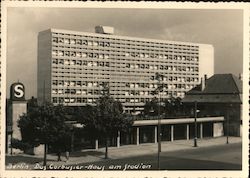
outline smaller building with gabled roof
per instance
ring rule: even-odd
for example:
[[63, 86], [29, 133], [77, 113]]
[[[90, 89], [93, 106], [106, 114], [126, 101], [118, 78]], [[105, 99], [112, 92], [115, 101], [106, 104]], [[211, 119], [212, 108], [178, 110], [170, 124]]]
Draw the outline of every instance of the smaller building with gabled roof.
[[[232, 74], [216, 74], [211, 77], [207, 79], [205, 75], [204, 80], [201, 80], [201, 84], [192, 89], [186, 93], [186, 95], [183, 100], [183, 104], [184, 103], [191, 106], [192, 104], [196, 102], [198, 107], [200, 117], [201, 116], [209, 116], [224, 115], [226, 122], [228, 118], [229, 124], [229, 135], [236, 136], [241, 136], [241, 128], [242, 118], [241, 120], [242, 112], [242, 81], [240, 76], [239, 78]], [[225, 133], [227, 133], [226, 127], [224, 126]]]

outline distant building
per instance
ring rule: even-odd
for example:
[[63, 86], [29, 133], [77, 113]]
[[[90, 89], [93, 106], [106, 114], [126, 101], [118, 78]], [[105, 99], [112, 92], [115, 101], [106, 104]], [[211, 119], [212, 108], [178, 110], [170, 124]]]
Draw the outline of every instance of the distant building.
[[123, 103], [124, 109], [128, 112], [135, 111], [141, 111], [146, 101], [150, 100], [154, 97], [152, 93], [158, 87], [155, 78], [155, 72], [165, 75], [163, 82], [164, 84], [164, 90], [161, 94], [162, 98], [177, 97], [184, 97], [185, 93], [200, 83], [199, 79], [205, 74], [211, 77], [214, 73], [214, 50], [212, 45], [185, 42], [169, 41], [113, 35], [114, 31], [113, 27], [108, 27], [96, 26], [96, 33], [92, 33], [54, 29], [50, 29], [39, 33], [38, 40], [38, 88], [37, 92], [39, 105], [45, 100], [58, 104], [62, 104], [70, 106], [83, 106], [87, 104], [94, 104], [99, 97], [103, 82], [108, 82], [111, 96]]
[[[214, 116], [223, 115], [225, 118], [225, 120], [229, 119], [229, 135], [237, 136], [241, 135], [242, 111], [242, 79], [241, 75], [237, 77], [232, 74], [216, 74], [209, 78], [201, 82], [202, 83], [191, 90], [187, 92], [185, 97], [182, 102], [192, 104], [195, 102], [197, 102], [200, 117], [201, 116]], [[227, 131], [226, 126], [224, 122], [224, 129], [226, 133]]]

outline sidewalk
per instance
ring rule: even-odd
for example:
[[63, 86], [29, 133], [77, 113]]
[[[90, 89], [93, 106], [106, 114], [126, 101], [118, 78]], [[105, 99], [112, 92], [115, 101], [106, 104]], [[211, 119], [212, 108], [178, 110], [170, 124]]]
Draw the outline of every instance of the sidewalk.
[[[57, 156], [53, 154], [47, 154], [47, 164], [60, 165], [70, 165], [84, 163], [91, 163], [99, 161], [104, 160], [105, 148], [101, 148], [97, 150], [93, 149], [84, 150], [76, 152], [71, 153], [69, 161], [65, 163], [65, 157], [63, 153], [61, 157], [62, 161], [57, 162]], [[127, 157], [138, 156], [146, 155], [156, 153], [158, 149], [158, 143], [144, 143], [146, 144], [134, 145], [128, 145], [120, 146], [119, 148], [115, 147], [108, 147], [108, 153], [109, 159], [118, 159]], [[175, 140], [177, 141], [169, 142], [163, 141], [161, 144], [162, 152], [168, 152], [181, 150], [198, 149], [193, 146], [193, 140]], [[198, 147], [206, 147], [226, 144], [226, 137], [220, 137], [218, 138], [205, 138], [197, 140]], [[36, 163], [38, 163], [42, 165], [43, 161], [43, 155], [34, 155], [36, 156], [28, 155], [21, 155], [27, 159], [37, 159]], [[229, 144], [236, 143], [241, 143], [243, 138], [238, 137], [229, 137]], [[14, 156], [9, 156], [12, 157]]]

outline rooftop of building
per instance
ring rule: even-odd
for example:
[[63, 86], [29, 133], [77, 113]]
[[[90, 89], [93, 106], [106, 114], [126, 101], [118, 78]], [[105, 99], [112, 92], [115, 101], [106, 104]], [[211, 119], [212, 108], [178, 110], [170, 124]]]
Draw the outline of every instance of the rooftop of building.
[[50, 32], [59, 33], [71, 34], [78, 35], [83, 35], [107, 38], [116, 38], [126, 40], [136, 40], [144, 42], [164, 43], [168, 43], [182, 45], [188, 45], [205, 46], [213, 49], [213, 45], [209, 44], [201, 43], [185, 42], [181, 41], [161, 40], [160, 39], [144, 38], [138, 37], [126, 36], [111, 34], [107, 34], [95, 33], [87, 32], [77, 31], [62, 29], [51, 28], [40, 32], [38, 33], [52, 33]]
[[205, 80], [205, 85], [203, 89], [202, 84], [199, 85], [187, 92], [185, 97], [182, 102], [191, 102], [198, 101], [196, 102], [217, 103], [241, 103], [242, 101], [241, 95], [242, 93], [242, 80], [232, 74], [216, 74], [209, 78], [209, 79]]

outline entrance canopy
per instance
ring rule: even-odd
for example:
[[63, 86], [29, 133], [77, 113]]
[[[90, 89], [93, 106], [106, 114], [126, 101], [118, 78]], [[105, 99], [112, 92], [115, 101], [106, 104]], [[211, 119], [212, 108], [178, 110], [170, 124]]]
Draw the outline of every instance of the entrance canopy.
[[[179, 124], [194, 123], [194, 118], [181, 118], [177, 119], [161, 119], [161, 121], [160, 119], [161, 124]], [[157, 119], [153, 120], [138, 120], [134, 121], [133, 126], [139, 126], [154, 125], [158, 125], [158, 121], [160, 120]], [[197, 118], [197, 122], [220, 122], [224, 121], [224, 117], [222, 116], [218, 116], [220, 117], [211, 117]]]

